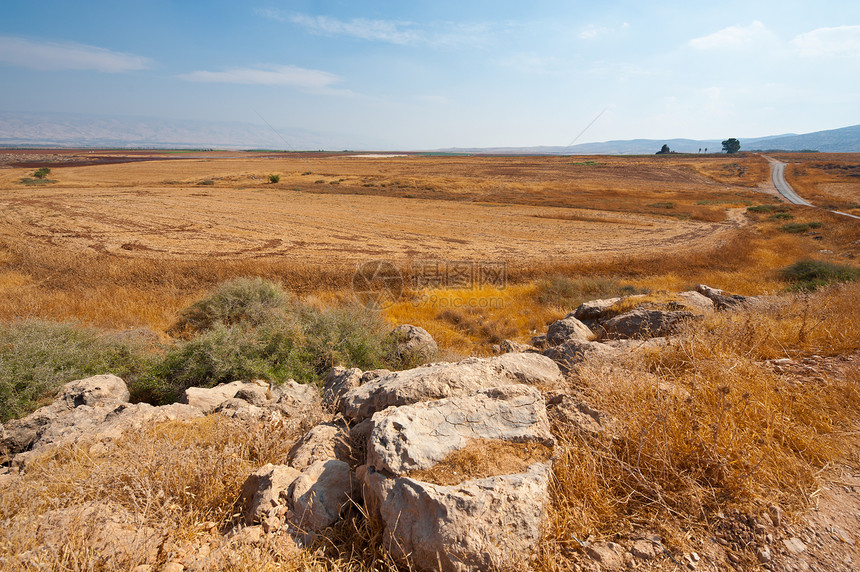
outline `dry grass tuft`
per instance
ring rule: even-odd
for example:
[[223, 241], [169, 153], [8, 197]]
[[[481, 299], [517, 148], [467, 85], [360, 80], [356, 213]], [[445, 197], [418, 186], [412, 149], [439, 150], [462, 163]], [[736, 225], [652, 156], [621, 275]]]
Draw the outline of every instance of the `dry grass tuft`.
[[465, 447], [451, 454], [429, 469], [411, 472], [407, 476], [415, 479], [440, 485], [456, 485], [468, 480], [485, 478], [492, 476], [525, 472], [531, 464], [547, 462], [552, 456], [552, 449], [540, 443], [528, 442], [519, 443], [493, 440], [473, 440]]

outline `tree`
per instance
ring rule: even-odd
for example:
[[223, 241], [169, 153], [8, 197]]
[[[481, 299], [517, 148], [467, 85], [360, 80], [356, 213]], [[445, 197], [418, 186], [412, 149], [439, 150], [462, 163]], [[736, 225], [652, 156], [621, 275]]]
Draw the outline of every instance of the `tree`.
[[668, 154], [671, 152], [669, 147], [667, 144], [663, 144], [660, 151], [659, 151], [655, 154]]
[[738, 152], [741, 146], [739, 140], [735, 138], [729, 138], [729, 139], [722, 141], [722, 148], [726, 153], [730, 154]]

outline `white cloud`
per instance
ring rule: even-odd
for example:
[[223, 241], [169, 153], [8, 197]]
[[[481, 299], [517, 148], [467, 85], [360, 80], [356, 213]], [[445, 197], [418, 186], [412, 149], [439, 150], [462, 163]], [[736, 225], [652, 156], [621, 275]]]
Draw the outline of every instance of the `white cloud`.
[[261, 66], [253, 68], [236, 68], [223, 71], [196, 71], [178, 76], [184, 80], [196, 82], [271, 85], [284, 85], [311, 90], [320, 90], [325, 89], [338, 82], [340, 78], [334, 74], [324, 71], [301, 68], [296, 66], [286, 65], [288, 66]]
[[117, 73], [148, 68], [152, 63], [150, 59], [94, 46], [72, 42], [59, 42], [35, 40], [12, 36], [0, 36], [0, 63], [43, 71], [66, 70], [94, 70], [107, 73]]
[[746, 48], [763, 41], [769, 40], [773, 36], [761, 21], [755, 21], [747, 26], [730, 26], [711, 34], [690, 40], [688, 45], [694, 49], [703, 50], [712, 50]]
[[594, 25], [590, 25], [578, 34], [578, 37], [585, 40], [592, 39], [598, 36], [606, 33], [608, 29], [604, 27], [598, 27]]
[[325, 16], [314, 16], [303, 14], [286, 14], [279, 10], [266, 9], [257, 11], [261, 16], [274, 20], [284, 22], [290, 22], [301, 26], [317, 34], [333, 36], [338, 35], [344, 35], [361, 39], [403, 45], [413, 44], [421, 41], [421, 35], [410, 22], [358, 18], [349, 20], [341, 20]]
[[860, 25], [842, 26], [816, 29], [799, 35], [792, 39], [792, 43], [801, 55], [816, 56], [833, 56], [846, 55], [856, 57], [860, 56]]

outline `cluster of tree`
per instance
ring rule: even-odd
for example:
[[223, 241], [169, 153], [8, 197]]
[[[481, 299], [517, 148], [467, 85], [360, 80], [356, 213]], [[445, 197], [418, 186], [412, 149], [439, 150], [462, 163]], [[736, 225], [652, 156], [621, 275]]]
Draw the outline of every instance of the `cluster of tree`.
[[[739, 140], [735, 138], [729, 138], [729, 139], [722, 141], [722, 150], [727, 153], [730, 154], [738, 152], [741, 146]], [[655, 154], [665, 154], [678, 153], [675, 151], [671, 151], [667, 144], [663, 144], [660, 150]], [[699, 153], [702, 153], [702, 148], [699, 148]], [[707, 148], [704, 148], [704, 152], [707, 153]]]

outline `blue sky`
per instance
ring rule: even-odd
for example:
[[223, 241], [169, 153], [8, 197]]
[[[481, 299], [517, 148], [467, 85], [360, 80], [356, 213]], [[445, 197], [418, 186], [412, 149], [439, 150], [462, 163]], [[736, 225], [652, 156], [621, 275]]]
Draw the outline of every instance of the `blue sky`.
[[261, 2], [73, 1], [0, 0], [0, 112], [97, 114], [180, 120], [243, 122], [262, 125], [261, 116], [298, 147], [306, 134], [316, 134], [332, 148], [425, 149], [459, 146], [568, 145], [594, 120], [577, 142], [638, 138], [725, 138], [808, 132], [860, 124], [860, 2], [733, 1], [684, 3], [507, 1], [360, 2], [330, 1]]

